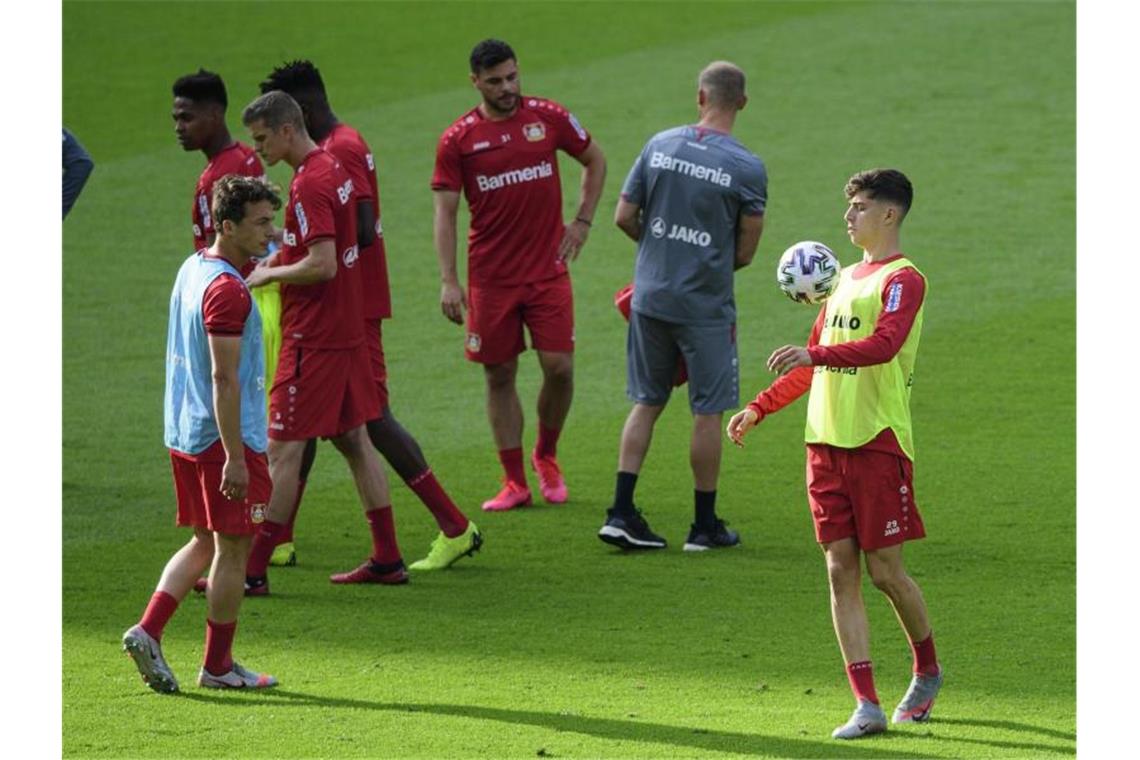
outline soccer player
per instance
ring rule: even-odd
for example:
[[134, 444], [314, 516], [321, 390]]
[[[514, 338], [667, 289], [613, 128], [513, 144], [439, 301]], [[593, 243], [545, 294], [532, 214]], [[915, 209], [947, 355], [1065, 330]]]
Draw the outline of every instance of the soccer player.
[[211, 209], [217, 235], [211, 246], [190, 256], [180, 268], [171, 297], [166, 357], [165, 442], [170, 451], [177, 503], [177, 525], [193, 527], [194, 535], [168, 562], [141, 620], [123, 634], [123, 647], [134, 660], [144, 681], [157, 692], [176, 692], [179, 686], [160, 649], [163, 629], [198, 576], [209, 566], [205, 658], [197, 683], [207, 688], [261, 688], [276, 685], [275, 677], [250, 671], [233, 660], [232, 651], [252, 534], [264, 517], [271, 486], [266, 454], [266, 410], [260, 317], [239, 271], [252, 257], [262, 255], [274, 231], [274, 212], [282, 204], [275, 190], [266, 180], [229, 175], [216, 182]]
[[62, 128], [62, 165], [63, 169], [62, 184], [63, 219], [67, 216], [81, 192], [94, 168], [94, 163], [91, 157], [78, 140], [68, 129]]
[[[538, 437], [530, 459], [547, 503], [564, 503], [569, 493], [556, 457], [557, 442], [570, 408], [573, 392], [573, 302], [567, 263], [575, 259], [585, 243], [605, 179], [605, 157], [573, 115], [556, 102], [522, 94], [515, 52], [504, 42], [490, 38], [477, 44], [470, 55], [471, 80], [483, 101], [452, 124], [440, 137], [431, 186], [434, 192], [434, 238], [441, 269], [441, 310], [446, 318], [461, 325], [467, 308], [466, 357], [484, 366], [490, 424], [504, 474], [503, 490], [482, 505], [483, 510], [502, 511], [532, 503], [524, 468], [522, 447], [523, 413], [516, 387], [518, 356], [525, 348], [523, 326], [527, 327], [544, 377], [537, 401]], [[557, 149], [565, 151], [584, 166], [576, 215], [567, 226], [563, 222]], [[468, 290], [465, 296], [457, 271], [457, 212], [461, 190], [471, 211], [468, 241]]]
[[735, 64], [719, 61], [708, 64], [699, 75], [697, 93], [698, 123], [665, 130], [650, 138], [629, 173], [615, 211], [615, 224], [638, 244], [627, 344], [627, 393], [634, 404], [622, 431], [614, 501], [598, 534], [602, 541], [626, 549], [661, 549], [668, 542], [652, 532], [633, 499], [638, 476], [650, 444], [654, 427], [670, 396], [682, 357], [688, 374], [690, 408], [694, 418], [689, 454], [694, 483], [694, 520], [683, 550], [698, 551], [735, 546], [740, 538], [715, 513], [722, 444], [720, 435], [723, 413], [739, 404], [734, 271], [752, 263], [762, 231], [767, 197], [767, 174], [763, 163], [731, 135], [738, 112], [746, 105], [745, 75]]
[[[482, 544], [481, 534], [452, 501], [429, 466], [416, 439], [395, 418], [389, 405], [386, 363], [382, 344], [382, 320], [391, 317], [391, 303], [374, 155], [358, 131], [337, 119], [330, 106], [320, 71], [308, 60], [299, 60], [276, 67], [260, 86], [262, 93], [279, 90], [293, 96], [303, 111], [306, 128], [313, 140], [339, 160], [352, 179], [357, 215], [357, 239], [360, 249], [360, 267], [363, 284], [363, 317], [372, 375], [380, 401], [380, 415], [365, 424], [372, 443], [434, 516], [440, 531], [427, 557], [411, 564], [409, 570], [445, 569], [463, 556], [471, 556]], [[306, 445], [300, 476], [299, 497], [280, 543], [270, 563], [292, 564], [295, 560], [292, 532], [297, 510], [316, 452], [315, 439]]]
[[172, 116], [178, 141], [185, 151], [201, 150], [208, 161], [197, 182], [192, 209], [192, 224], [195, 250], [199, 250], [212, 244], [216, 232], [215, 221], [210, 214], [212, 185], [221, 177], [230, 174], [254, 177], [265, 177], [264, 169], [255, 152], [251, 147], [233, 139], [226, 124], [225, 113], [228, 103], [224, 82], [218, 74], [201, 69], [196, 73], [181, 77], [174, 82]]
[[833, 731], [834, 738], [849, 739], [886, 730], [887, 722], [874, 686], [869, 646], [869, 628], [861, 590], [861, 560], [876, 587], [887, 596], [912, 646], [914, 675], [907, 692], [892, 715], [895, 723], [927, 720], [943, 679], [921, 590], [904, 569], [902, 543], [926, 536], [913, 486], [914, 449], [909, 401], [922, 325], [926, 279], [899, 248], [900, 227], [913, 201], [912, 183], [900, 172], [889, 168], [855, 173], [845, 186], [847, 235], [864, 252], [860, 263], [842, 269], [839, 285], [819, 313], [806, 347], [785, 345], [771, 353], [766, 366], [781, 376], [730, 420], [727, 436], [740, 447], [746, 434], [765, 417], [810, 391], [806, 425], [808, 498], [817, 537], [825, 556], [830, 588], [833, 624], [857, 706], [849, 721]]
[[369, 358], [362, 321], [362, 299], [353, 182], [340, 163], [307, 134], [300, 106], [285, 92], [275, 91], [262, 95], [245, 108], [242, 119], [260, 156], [271, 166], [283, 160], [294, 169], [282, 236], [283, 245], [272, 265], [257, 266], [246, 278], [252, 288], [280, 282], [282, 344], [269, 402], [269, 459], [273, 488], [266, 519], [255, 538], [247, 571], [247, 594], [268, 594], [267, 563], [296, 503], [301, 459], [308, 440], [327, 437], [347, 460], [372, 534], [373, 554], [357, 570], [331, 576], [332, 583], [406, 583], [408, 576], [398, 548], [385, 471], [367, 437], [364, 423], [379, 415], [379, 402], [369, 371]]

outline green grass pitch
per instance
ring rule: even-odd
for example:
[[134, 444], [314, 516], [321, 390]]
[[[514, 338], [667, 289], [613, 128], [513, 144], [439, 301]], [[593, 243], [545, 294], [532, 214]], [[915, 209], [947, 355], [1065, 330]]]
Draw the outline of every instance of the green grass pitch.
[[[69, 757], [1049, 757], [1075, 754], [1075, 3], [1067, 2], [808, 3], [63, 3], [63, 119], [93, 154], [98, 167], [63, 229], [63, 753]], [[443, 484], [486, 533], [479, 556], [400, 588], [333, 588], [326, 576], [359, 563], [369, 546], [347, 469], [323, 443], [298, 526], [300, 567], [273, 571], [273, 596], [244, 605], [235, 651], [240, 659], [278, 675], [282, 686], [266, 694], [204, 692], [191, 685], [203, 654], [204, 600], [190, 596], [166, 630], [164, 650], [186, 689], [172, 698], [149, 692], [119, 649], [119, 636], [139, 615], [167, 558], [187, 536], [173, 527], [173, 496], [161, 427], [164, 330], [169, 287], [190, 243], [188, 205], [203, 157], [179, 150], [170, 123], [170, 83], [200, 65], [222, 73], [230, 90], [230, 130], [244, 140], [238, 114], [273, 65], [294, 57], [310, 57], [322, 69], [336, 114], [362, 131], [377, 155], [396, 315], [385, 328], [395, 412], [419, 440]], [[775, 346], [805, 340], [814, 312], [784, 300], [774, 285], [774, 259], [796, 239], [825, 240], [849, 263], [859, 254], [844, 240], [842, 183], [855, 170], [888, 164], [906, 170], [917, 189], [903, 244], [931, 281], [913, 399], [918, 455], [915, 486], [930, 538], [907, 547], [908, 565], [925, 592], [948, 679], [932, 722], [847, 745], [828, 739], [852, 705], [830, 624], [824, 567], [813, 539], [803, 486], [803, 400], [760, 426], [743, 451], [725, 448], [719, 509], [744, 538], [741, 548], [691, 557], [679, 551], [691, 517], [686, 399], [677, 397], [658, 427], [636, 499], [671, 549], [625, 557], [594, 538], [612, 494], [618, 439], [624, 416], [624, 329], [610, 298], [632, 275], [633, 246], [608, 222], [624, 175], [649, 134], [695, 118], [695, 75], [706, 62], [723, 57], [748, 72], [750, 103], [738, 120], [737, 136], [766, 160], [771, 179], [767, 226], [755, 264], [737, 275], [743, 402], [770, 381], [762, 361]], [[466, 79], [466, 55], [485, 36], [505, 37], [519, 53], [524, 90], [567, 103], [606, 152], [610, 169], [596, 225], [574, 272], [578, 335], [576, 398], [560, 448], [572, 501], [500, 515], [478, 514], [478, 504], [497, 489], [498, 467], [485, 416], [481, 372], [462, 358], [461, 332], [439, 315], [429, 182], [438, 133], [477, 100]], [[886, 601], [866, 584], [878, 692], [890, 708], [907, 685], [910, 651]], [[427, 550], [435, 525], [402, 483], [393, 492], [402, 548], [410, 561]], [[519, 372], [529, 446], [534, 443], [537, 367], [528, 353]], [[568, 210], [576, 197], [579, 170], [562, 158]], [[287, 184], [284, 165], [269, 174]]]

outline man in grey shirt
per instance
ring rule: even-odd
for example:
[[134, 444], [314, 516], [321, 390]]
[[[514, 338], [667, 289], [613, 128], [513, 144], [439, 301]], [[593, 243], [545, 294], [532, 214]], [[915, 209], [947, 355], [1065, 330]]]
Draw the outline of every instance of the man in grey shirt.
[[683, 549], [689, 552], [738, 545], [740, 537], [716, 516], [715, 502], [722, 447], [722, 413], [739, 405], [733, 271], [752, 263], [762, 231], [767, 192], [765, 164], [730, 135], [738, 112], [746, 105], [744, 72], [730, 62], [709, 63], [698, 78], [699, 123], [663, 131], [650, 139], [630, 170], [615, 212], [615, 223], [638, 244], [627, 348], [628, 395], [635, 404], [623, 428], [614, 503], [598, 536], [602, 541], [627, 549], [665, 548], [666, 540], [654, 534], [633, 502], [634, 488], [658, 418], [668, 401], [679, 356], [683, 359], [689, 374], [689, 400], [694, 419], [690, 453], [694, 482], [695, 519]]

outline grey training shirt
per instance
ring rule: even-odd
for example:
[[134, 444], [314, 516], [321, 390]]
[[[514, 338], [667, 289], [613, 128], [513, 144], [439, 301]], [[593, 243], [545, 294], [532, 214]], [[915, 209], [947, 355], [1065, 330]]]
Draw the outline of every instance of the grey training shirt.
[[688, 324], [711, 324], [735, 321], [733, 277], [738, 215], [763, 215], [767, 198], [767, 175], [763, 162], [729, 134], [693, 126], [682, 126], [659, 133], [648, 141], [626, 178], [621, 197], [641, 207], [643, 228], [638, 244], [632, 307], [637, 312], [665, 321]]

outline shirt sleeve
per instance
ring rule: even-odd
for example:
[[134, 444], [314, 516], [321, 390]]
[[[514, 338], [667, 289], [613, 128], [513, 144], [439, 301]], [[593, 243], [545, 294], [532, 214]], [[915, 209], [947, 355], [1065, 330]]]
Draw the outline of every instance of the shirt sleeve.
[[883, 289], [883, 306], [877, 320], [874, 332], [866, 338], [830, 346], [816, 346], [809, 349], [813, 364], [834, 367], [849, 367], [870, 366], [888, 362], [896, 355], [906, 340], [925, 296], [925, 279], [914, 269], [908, 266], [888, 278]]
[[768, 180], [765, 166], [762, 161], [754, 157], [750, 157], [749, 168], [743, 175], [740, 187], [741, 213], [751, 216], [758, 216], [764, 214], [767, 201], [767, 188]]
[[449, 129], [441, 137], [437, 147], [436, 161], [431, 184], [433, 190], [461, 191], [463, 186], [462, 169], [458, 141], [458, 135], [453, 129]]
[[329, 180], [320, 182], [305, 182], [298, 185], [294, 206], [294, 210], [300, 233], [300, 244], [303, 249], [319, 239], [336, 238], [335, 205], [340, 203], [336, 195], [335, 184], [338, 180], [334, 174], [323, 175]]
[[643, 208], [645, 190], [644, 163], [647, 145], [636, 159], [627, 176], [621, 190], [621, 199]]
[[222, 336], [239, 336], [243, 333], [245, 322], [249, 315], [252, 305], [249, 291], [241, 281], [229, 274], [222, 274], [215, 278], [207, 288], [203, 296], [202, 309], [207, 334]]
[[588, 148], [592, 140], [590, 135], [571, 112], [560, 106], [556, 114], [556, 125], [558, 137], [558, 147], [572, 156], [579, 156]]
[[62, 163], [63, 168], [62, 189], [62, 215], [66, 217], [79, 195], [94, 167], [94, 163], [90, 156], [73, 134], [63, 128]]
[[[769, 387], [760, 393], [746, 406], [758, 414], [758, 421], [792, 403], [810, 390], [814, 371], [812, 367], [799, 367], [775, 379]], [[818, 343], [822, 330], [826, 307], [822, 307], [816, 319], [808, 340], [809, 353]]]

